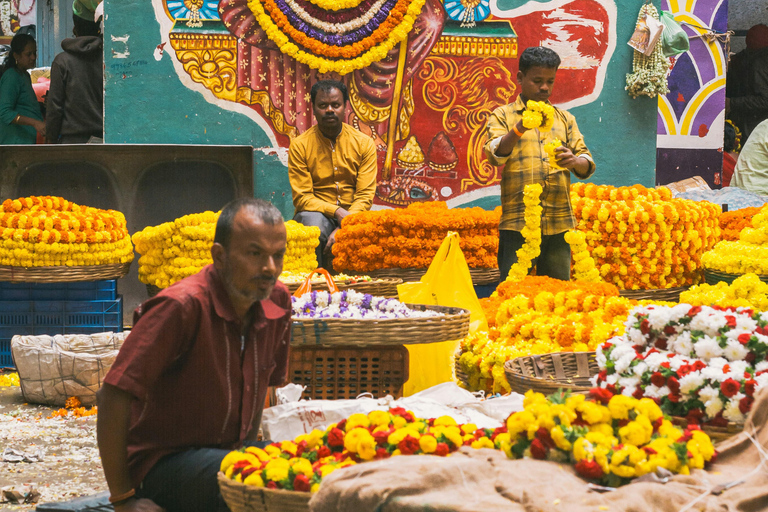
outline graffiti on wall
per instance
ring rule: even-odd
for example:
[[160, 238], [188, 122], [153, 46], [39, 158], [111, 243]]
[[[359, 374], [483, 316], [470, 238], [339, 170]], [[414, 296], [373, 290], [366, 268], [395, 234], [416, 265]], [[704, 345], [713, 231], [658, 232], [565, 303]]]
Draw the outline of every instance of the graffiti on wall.
[[724, 34], [727, 30], [727, 20], [728, 2], [682, 2], [678, 0], [662, 0], [662, 9], [671, 12], [689, 36], [690, 50], [674, 58], [669, 83], [670, 93], [659, 98], [658, 119], [658, 146], [664, 148], [717, 149], [723, 146], [723, 137], [727, 51], [724, 37], [716, 37], [713, 31]]
[[[315, 65], [311, 57], [286, 44], [279, 46], [269, 24], [272, 20], [287, 33], [299, 26], [312, 36], [311, 24], [329, 27], [328, 21], [344, 22], [350, 30], [365, 25], [372, 15], [362, 20], [340, 11], [323, 21], [322, 0], [153, 0], [164, 41], [169, 41], [175, 66], [183, 83], [221, 107], [245, 113], [264, 128], [277, 148], [287, 148], [291, 140], [314, 123], [309, 93], [312, 83], [323, 78], [343, 79], [350, 91], [346, 122], [373, 138], [378, 149], [379, 173], [375, 204], [383, 206], [404, 206], [414, 201], [445, 200], [458, 205], [499, 191], [500, 169], [489, 165], [482, 154], [487, 116], [497, 107], [512, 102], [517, 97], [517, 58], [524, 47], [542, 45], [558, 51], [562, 61], [552, 102], [566, 109], [594, 101], [602, 91], [606, 70], [616, 44], [616, 6], [614, 0], [506, 1], [502, 10], [495, 0], [355, 0], [350, 3], [374, 13], [401, 5], [422, 5], [405, 37], [390, 46], [380, 58], [362, 67], [341, 70]], [[324, 51], [338, 51], [331, 45], [346, 35], [315, 35]], [[293, 33], [296, 39], [304, 41], [301, 31]]]

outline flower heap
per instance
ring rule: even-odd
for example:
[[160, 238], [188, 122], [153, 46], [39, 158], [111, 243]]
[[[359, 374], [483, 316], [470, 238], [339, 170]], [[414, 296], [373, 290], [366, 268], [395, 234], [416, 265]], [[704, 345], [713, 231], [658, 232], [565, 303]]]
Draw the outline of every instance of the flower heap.
[[13, 200], [7, 199], [0, 206], [0, 265], [24, 267], [78, 266], [129, 263], [133, 258], [133, 247], [127, 231], [124, 214], [114, 210], [104, 210], [75, 204], [60, 197], [44, 196], [32, 196]]
[[481, 300], [489, 325], [489, 331], [472, 334], [462, 341], [459, 365], [469, 378], [469, 388], [498, 392], [511, 391], [504, 370], [505, 362], [517, 357], [565, 351], [590, 351], [613, 336], [623, 333], [623, 323], [631, 306], [629, 300], [619, 296], [617, 288], [609, 283], [565, 282], [546, 277], [529, 276], [518, 282], [503, 282], [490, 298]]
[[430, 310], [421, 311], [412, 309], [395, 299], [391, 298], [376, 297], [369, 294], [364, 294], [351, 289], [332, 293], [325, 291], [313, 291], [305, 294], [300, 297], [292, 297], [293, 318], [298, 319], [328, 318], [351, 319], [372, 319], [419, 318], [445, 316], [441, 313]]
[[528, 100], [526, 104], [526, 110], [523, 111], [522, 118], [523, 126], [528, 129], [538, 129], [539, 131], [546, 132], [551, 130], [554, 124], [555, 112], [555, 108], [548, 103]]
[[[283, 271], [278, 279], [285, 284], [299, 284], [305, 281], [310, 272], [302, 271]], [[353, 284], [373, 281], [374, 279], [369, 276], [359, 275], [351, 275], [340, 273], [332, 276], [335, 283]], [[311, 281], [312, 284], [319, 283], [325, 283], [326, 279], [322, 276], [314, 275]]]
[[725, 308], [680, 304], [675, 306], [639, 306], [632, 310], [626, 322], [626, 333], [600, 346], [597, 352], [597, 359], [600, 371], [594, 378], [595, 384], [612, 392], [635, 397], [648, 397], [659, 403], [663, 411], [674, 416], [688, 416], [689, 422], [705, 420], [714, 425], [724, 425], [729, 421], [741, 423], [752, 405], [754, 393], [768, 382], [768, 313], [759, 313], [747, 308]]
[[378, 410], [365, 414], [354, 414], [340, 422], [329, 425], [324, 431], [316, 429], [293, 440], [274, 443], [263, 449], [251, 447], [229, 453], [223, 460], [220, 469], [227, 477], [245, 484], [274, 489], [283, 489], [307, 492], [316, 492], [324, 478], [337, 469], [368, 461], [388, 458], [401, 455], [415, 455], [420, 454], [446, 456], [464, 446], [476, 448], [500, 448], [496, 441], [506, 430], [506, 426], [495, 429], [479, 429], [473, 424], [458, 425], [451, 417], [445, 416], [435, 419], [417, 419], [412, 412], [399, 407], [383, 411]]
[[768, 208], [764, 207], [752, 217], [752, 227], [745, 227], [741, 230], [738, 241], [721, 241], [710, 251], [706, 252], [702, 257], [702, 262], [705, 268], [732, 274], [739, 274], [754, 273], [760, 275], [768, 275]]
[[488, 211], [479, 208], [460, 208], [448, 209], [444, 202], [411, 203], [407, 208], [382, 210], [357, 213], [344, 218], [341, 229], [336, 233], [336, 242], [333, 247], [335, 269], [339, 271], [351, 270], [361, 272], [390, 268], [427, 268], [450, 230], [460, 234], [460, 246], [469, 266], [473, 268], [497, 268], [499, 209]]
[[[141, 282], [163, 289], [186, 277], [196, 274], [205, 266], [213, 263], [210, 251], [213, 243], [219, 212], [206, 211], [201, 213], [187, 215], [157, 226], [150, 226], [132, 236], [137, 251], [142, 255], [139, 260], [139, 278]], [[306, 275], [317, 267], [315, 249], [319, 243], [319, 228], [304, 226], [294, 221], [285, 222], [287, 233], [287, 245], [283, 269], [289, 272], [298, 272]]]
[[0, 374], [0, 387], [4, 387], [19, 386], [20, 384], [18, 373]]
[[586, 243], [602, 278], [622, 289], [655, 289], [691, 285], [699, 282], [703, 254], [715, 245], [720, 236], [719, 218], [720, 206], [704, 201], [672, 199], [670, 190], [664, 187], [649, 190], [640, 185], [618, 188], [579, 182], [571, 185], [571, 201], [577, 223], [576, 230], [586, 234]]
[[579, 475], [588, 480], [613, 487], [628, 483], [634, 478], [653, 473], [659, 468], [681, 474], [690, 474], [690, 469], [703, 469], [715, 456], [715, 450], [708, 434], [690, 425], [685, 431], [678, 428], [665, 418], [660, 408], [653, 400], [646, 398], [640, 400], [620, 395], [612, 396], [604, 390], [597, 389], [592, 392], [593, 401], [582, 395], [554, 394], [548, 398], [539, 393], [527, 392], [524, 399], [524, 410], [512, 414], [506, 421], [507, 432], [497, 435], [496, 441], [510, 458], [531, 457], [537, 459], [571, 463]]
[[386, 57], [387, 53], [407, 37], [426, 0], [310, 0], [248, 0], [248, 6], [269, 39], [273, 41], [281, 52], [322, 73], [333, 72], [343, 75], [365, 67]]
[[744, 307], [762, 311], [768, 311], [768, 283], [762, 282], [756, 274], [746, 274], [737, 278], [730, 284], [719, 282], [715, 285], [703, 284], [695, 286], [680, 294], [680, 302], [696, 306]]
[[524, 238], [524, 242], [521, 248], [516, 252], [517, 260], [511, 267], [506, 280], [518, 281], [524, 278], [528, 273], [532, 265], [532, 261], [540, 255], [542, 235], [540, 227], [543, 210], [540, 204], [540, 196], [543, 190], [542, 186], [537, 183], [525, 185], [523, 195], [523, 199], [525, 207], [524, 216], [525, 224], [521, 232]]
[[721, 214], [720, 218], [721, 236], [721, 240], [733, 241], [737, 241], [742, 230], [747, 227], [752, 227], [752, 218], [762, 209], [759, 207], [748, 207], [726, 212]]
[[64, 407], [52, 412], [48, 419], [60, 417], [61, 418], [73, 417], [77, 418], [97, 415], [98, 409], [95, 405], [87, 410], [82, 404], [79, 398], [75, 396], [71, 396], [65, 402]]

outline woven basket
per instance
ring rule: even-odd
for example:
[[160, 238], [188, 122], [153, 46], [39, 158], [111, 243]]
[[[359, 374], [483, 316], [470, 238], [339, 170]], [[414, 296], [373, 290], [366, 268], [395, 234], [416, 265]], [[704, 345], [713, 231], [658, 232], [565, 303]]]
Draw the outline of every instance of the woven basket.
[[[701, 430], [705, 432], [710, 438], [715, 443], [723, 441], [743, 431], [743, 425], [729, 422], [727, 426], [721, 427], [706, 425], [701, 425]], [[671, 421], [676, 425], [684, 429], [688, 424], [687, 418], [671, 416]]]
[[365, 281], [347, 284], [343, 283], [339, 285], [339, 289], [352, 289], [358, 292], [389, 298], [397, 298], [398, 294], [397, 285], [403, 283], [403, 280], [399, 278], [377, 278], [376, 280], [370, 281]]
[[555, 392], [559, 389], [565, 389], [575, 393], [587, 393], [592, 386], [589, 379], [598, 372], [598, 366], [594, 352], [565, 352], [521, 357], [506, 362], [504, 366], [505, 374], [512, 391], [524, 394], [528, 389], [548, 395]]
[[403, 386], [409, 377], [409, 352], [403, 345], [370, 347], [338, 346], [330, 347], [307, 346], [291, 347], [288, 374], [290, 383], [307, 386], [301, 397], [314, 400], [328, 400], [355, 399], [362, 393], [369, 393], [375, 398], [380, 398], [390, 395], [396, 398], [402, 397]]
[[378, 319], [294, 319], [291, 340], [292, 345], [359, 346], [376, 346], [433, 343], [464, 338], [468, 335], [470, 314], [468, 310], [448, 307], [406, 304], [409, 308], [421, 311], [430, 310], [443, 313], [444, 316], [420, 318]]
[[634, 300], [651, 300], [658, 301], [679, 302], [679, 298], [681, 293], [688, 290], [690, 287], [676, 287], [674, 288], [639, 290], [620, 290], [619, 294], [623, 297]]
[[244, 484], [228, 478], [220, 471], [218, 477], [219, 488], [226, 504], [231, 512], [308, 512], [311, 493], [283, 490], [274, 490]]
[[117, 279], [127, 274], [130, 268], [131, 262], [124, 263], [101, 265], [77, 266], [33, 267], [0, 266], [0, 281], [49, 283], [104, 280]]
[[469, 389], [469, 380], [468, 376], [464, 371], [461, 366], [459, 360], [462, 353], [460, 350], [455, 353], [454, 357], [455, 373], [456, 378], [465, 388]]
[[[731, 274], [715, 270], [705, 268], [704, 270], [705, 282], [711, 285], [715, 285], [720, 282], [724, 282], [730, 285], [734, 280], [743, 275], [744, 274]], [[768, 284], [768, 275], [758, 275], [759, 279], [764, 282]]]
[[[379, 278], [400, 278], [404, 282], [410, 282], [419, 281], [423, 275], [427, 272], [427, 269], [401, 268], [390, 268], [388, 269], [381, 269], [368, 272], [368, 276]], [[474, 285], [484, 285], [496, 283], [500, 282], [500, 273], [498, 268], [490, 268], [486, 269], [478, 268], [470, 268], [470, 274]]]

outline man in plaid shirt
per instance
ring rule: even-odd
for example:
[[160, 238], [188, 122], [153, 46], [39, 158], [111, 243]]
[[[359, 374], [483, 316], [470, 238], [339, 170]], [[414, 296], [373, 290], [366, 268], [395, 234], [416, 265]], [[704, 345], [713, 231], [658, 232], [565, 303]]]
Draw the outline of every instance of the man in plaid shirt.
[[[528, 100], [546, 102], [553, 90], [556, 72], [560, 64], [560, 58], [553, 50], [542, 47], [530, 47], [520, 55], [518, 78], [521, 89], [516, 102], [497, 108], [489, 117], [487, 127], [488, 140], [484, 148], [488, 161], [494, 165], [503, 166], [501, 189], [502, 210], [498, 259], [502, 279], [506, 278], [512, 265], [517, 261], [517, 252], [525, 242], [520, 230], [525, 226], [523, 194], [525, 184], [538, 183], [542, 185], [541, 203], [543, 210], [541, 225], [542, 235], [541, 254], [533, 263], [538, 274], [564, 280], [570, 280], [570, 248], [564, 238], [565, 232], [575, 226], [569, 193], [571, 172], [583, 180], [594, 174], [595, 164], [574, 118], [569, 112], [556, 108], [554, 124], [548, 133], [537, 129], [527, 129], [523, 126], [522, 115]], [[556, 162], [551, 162], [543, 146], [556, 138], [564, 143], [556, 151]], [[553, 168], [554, 163], [563, 169]]]

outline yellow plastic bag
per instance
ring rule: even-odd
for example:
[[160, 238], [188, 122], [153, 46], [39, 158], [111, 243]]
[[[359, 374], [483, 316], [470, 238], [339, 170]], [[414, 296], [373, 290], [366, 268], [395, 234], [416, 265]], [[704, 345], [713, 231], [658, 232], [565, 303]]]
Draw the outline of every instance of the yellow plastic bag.
[[[485, 316], [474, 289], [469, 269], [460, 247], [460, 238], [457, 232], [449, 232], [436, 254], [427, 272], [419, 282], [405, 283], [398, 285], [398, 294], [400, 302], [465, 308], [470, 311], [470, 332], [488, 329]], [[454, 355], [461, 340], [452, 340], [444, 342], [421, 345], [406, 345], [409, 352], [409, 379], [404, 386], [404, 397], [438, 384], [454, 380]]]

